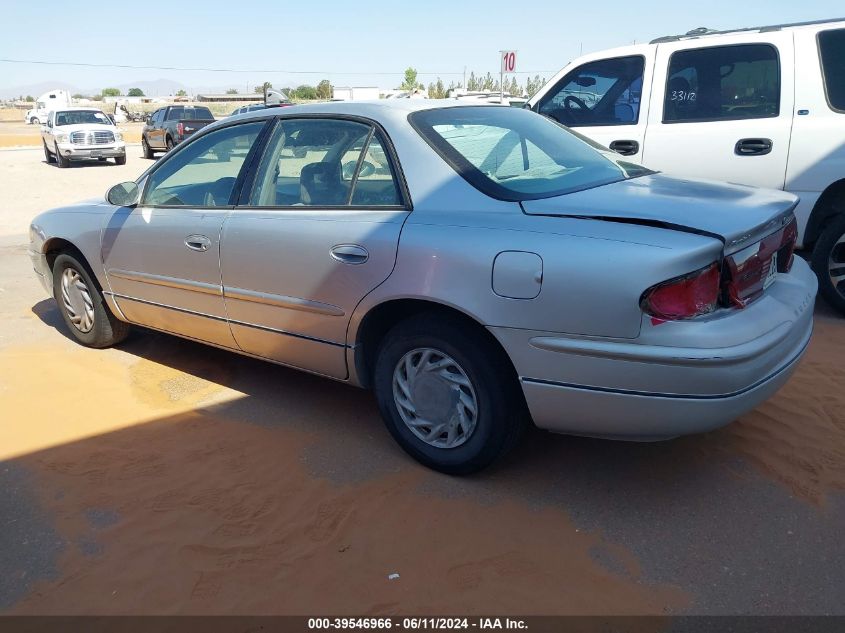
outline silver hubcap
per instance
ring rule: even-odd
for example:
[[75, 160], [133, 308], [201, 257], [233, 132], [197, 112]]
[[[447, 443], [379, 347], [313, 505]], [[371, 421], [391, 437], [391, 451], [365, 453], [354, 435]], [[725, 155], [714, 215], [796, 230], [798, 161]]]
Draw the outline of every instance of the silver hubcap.
[[832, 285], [841, 295], [845, 296], [845, 267], [845, 234], [843, 234], [834, 245], [830, 254], [828, 263], [829, 273]]
[[87, 333], [92, 329], [94, 322], [94, 308], [91, 294], [83, 278], [78, 271], [72, 268], [66, 268], [62, 274], [61, 283], [62, 301], [69, 319], [76, 329], [83, 333]]
[[469, 440], [475, 429], [478, 416], [478, 406], [474, 389], [466, 373], [454, 359], [440, 351], [429, 348], [419, 348], [406, 353], [397, 364], [393, 376], [393, 395], [401, 418], [411, 431], [420, 439], [430, 445], [439, 448], [455, 448]]

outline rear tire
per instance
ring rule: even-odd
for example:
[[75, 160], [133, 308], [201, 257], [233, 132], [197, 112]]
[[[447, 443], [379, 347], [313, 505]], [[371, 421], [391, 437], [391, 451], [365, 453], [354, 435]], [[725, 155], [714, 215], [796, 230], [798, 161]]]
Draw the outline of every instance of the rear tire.
[[123, 156], [119, 156], [115, 157], [115, 164], [119, 166], [125, 165], [127, 160], [125, 155]]
[[142, 145], [143, 157], [147, 159], [154, 159], [154, 154], [147, 141], [146, 138], [142, 136]]
[[57, 146], [55, 148], [55, 155], [57, 166], [60, 168], [66, 168], [70, 166], [70, 160], [63, 156], [61, 154]]
[[104, 348], [117, 344], [126, 338], [131, 328], [128, 324], [116, 318], [105, 303], [103, 296], [87, 266], [70, 254], [60, 254], [56, 259], [53, 266], [53, 291], [65, 324], [76, 341], [85, 346], [95, 348]]
[[389, 432], [406, 452], [425, 466], [447, 474], [464, 475], [480, 470], [508, 452], [521, 437], [527, 425], [527, 413], [519, 386], [509, 367], [508, 358], [498, 349], [491, 349], [492, 344], [481, 331], [457, 319], [432, 313], [424, 313], [397, 324], [386, 336], [378, 352], [373, 383], [378, 405]]
[[818, 240], [813, 250], [811, 261], [812, 267], [818, 278], [819, 284], [819, 292], [829, 304], [845, 316], [845, 214], [840, 214], [828, 223]]
[[172, 151], [175, 146], [173, 139], [169, 136], [166, 139], [166, 152], [168, 152]]

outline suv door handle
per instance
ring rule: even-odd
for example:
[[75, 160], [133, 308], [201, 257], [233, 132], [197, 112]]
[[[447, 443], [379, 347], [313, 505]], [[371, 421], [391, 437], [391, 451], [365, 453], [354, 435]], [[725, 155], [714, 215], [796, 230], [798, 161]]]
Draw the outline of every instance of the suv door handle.
[[735, 154], [742, 156], [765, 155], [770, 153], [774, 144], [771, 139], [763, 138], [748, 138], [746, 139], [740, 139], [735, 146]]
[[610, 143], [609, 147], [611, 150], [623, 155], [627, 156], [636, 154], [639, 150], [639, 143], [634, 140], [616, 140]]
[[209, 249], [211, 242], [207, 236], [197, 234], [188, 236], [185, 240], [185, 244], [188, 249], [200, 252], [204, 252]]
[[350, 244], [341, 244], [333, 247], [330, 251], [330, 256], [337, 261], [342, 263], [354, 265], [365, 263], [368, 259], [369, 255], [368, 251], [364, 248], [358, 245]]

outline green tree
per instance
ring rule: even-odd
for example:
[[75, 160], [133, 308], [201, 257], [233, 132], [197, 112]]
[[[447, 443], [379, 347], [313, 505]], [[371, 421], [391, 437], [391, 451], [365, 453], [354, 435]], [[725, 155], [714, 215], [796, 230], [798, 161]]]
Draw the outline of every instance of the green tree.
[[526, 80], [526, 84], [525, 93], [531, 98], [546, 82], [545, 78], [541, 78], [538, 74], [533, 79], [529, 78]]
[[237, 89], [235, 88], [231, 88], [227, 89], [225, 94], [230, 95], [235, 95], [239, 94]]
[[176, 92], [176, 96], [187, 96], [187, 92], [183, 89], [181, 89]]
[[428, 94], [429, 98], [436, 99], [442, 99], [447, 97], [447, 91], [441, 78], [438, 77], [436, 82], [430, 83], [428, 87]]
[[121, 95], [120, 89], [116, 88], [103, 88], [101, 93], [103, 97], [115, 97]]
[[273, 87], [271, 82], [263, 82], [265, 83], [255, 86], [254, 91], [255, 93], [259, 93], [263, 94], [265, 88], [269, 90]]
[[417, 70], [409, 66], [405, 71], [404, 75], [404, 79], [403, 83], [399, 87], [400, 89], [405, 90], [410, 92], [418, 88], [420, 84], [418, 82], [417, 77], [418, 73]]
[[314, 100], [318, 98], [317, 93], [317, 89], [312, 86], [303, 84], [297, 87], [294, 92], [295, 92], [296, 98], [303, 100]]
[[128, 90], [127, 95], [131, 97], [141, 97], [145, 96], [143, 90], [139, 88], [132, 88]]
[[332, 87], [328, 79], [324, 79], [318, 83], [316, 88], [317, 98], [322, 99], [332, 99]]
[[507, 90], [511, 95], [516, 96], [522, 96], [522, 91], [516, 78], [517, 77], [513, 77]]
[[77, 94], [73, 94], [72, 97], [74, 99], [85, 99], [89, 98], [87, 96], [80, 93], [75, 93]]
[[35, 101], [35, 99], [33, 96], [29, 95], [25, 98], [26, 103], [27, 102], [31, 102], [30, 103]]
[[474, 72], [471, 72], [469, 78], [467, 82], [467, 91], [478, 91], [480, 88], [479, 80], [475, 76]]

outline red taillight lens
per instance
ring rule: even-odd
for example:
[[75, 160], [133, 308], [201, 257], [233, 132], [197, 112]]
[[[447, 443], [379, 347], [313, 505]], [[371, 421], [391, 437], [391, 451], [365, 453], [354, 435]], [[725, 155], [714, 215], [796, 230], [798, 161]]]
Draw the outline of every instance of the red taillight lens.
[[177, 133], [180, 137], [184, 135], [184, 127], [182, 122], [178, 122], [176, 127]]
[[640, 304], [643, 311], [655, 318], [666, 320], [688, 319], [714, 311], [716, 308], [720, 292], [720, 269], [716, 262], [709, 266], [693, 273], [652, 286], [642, 296]]

